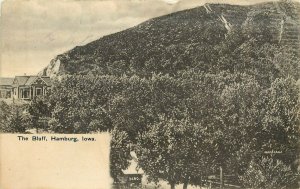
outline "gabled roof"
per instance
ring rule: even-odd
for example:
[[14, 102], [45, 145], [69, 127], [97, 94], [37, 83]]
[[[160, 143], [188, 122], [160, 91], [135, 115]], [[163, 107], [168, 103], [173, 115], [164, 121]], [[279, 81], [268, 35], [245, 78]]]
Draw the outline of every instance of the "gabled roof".
[[38, 79], [41, 79], [42, 81], [43, 82], [48, 86], [52, 85], [51, 84], [51, 82], [50, 77], [45, 76], [39, 77], [41, 76], [34, 76], [30, 77], [27, 81], [25, 85], [31, 85], [35, 83]]
[[50, 77], [42, 76], [41, 78], [45, 81], [48, 86], [51, 86], [52, 85]]
[[42, 76], [43, 77], [37, 76], [16, 76], [14, 82], [15, 85], [23, 85], [27, 86], [31, 85], [39, 78], [44, 81], [47, 86], [51, 86], [51, 82], [50, 77]]
[[24, 85], [31, 85], [37, 78], [37, 76], [30, 76]]
[[25, 85], [27, 81], [30, 76], [16, 76], [14, 82], [14, 84], [21, 85]]
[[13, 84], [14, 78], [8, 78], [0, 77], [0, 85], [10, 85], [11, 86]]

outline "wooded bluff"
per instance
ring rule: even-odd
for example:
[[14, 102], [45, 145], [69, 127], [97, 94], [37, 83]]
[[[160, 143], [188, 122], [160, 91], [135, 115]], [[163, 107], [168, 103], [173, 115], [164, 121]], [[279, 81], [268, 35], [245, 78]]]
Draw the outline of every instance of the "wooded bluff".
[[[107, 36], [83, 46], [79, 46], [54, 58], [49, 65], [39, 74], [51, 76], [53, 80], [53, 87], [47, 96], [33, 99], [29, 104], [22, 106], [1, 103], [1, 132], [17, 132], [24, 133], [29, 126], [55, 133], [89, 133], [107, 131], [111, 133], [110, 171], [115, 183], [119, 182], [119, 177], [128, 166], [132, 158], [129, 152], [134, 151], [138, 158], [138, 166], [142, 168], [150, 181], [166, 180], [173, 189], [179, 182], [186, 189], [188, 184], [203, 185], [203, 179], [213, 174], [223, 173], [236, 176], [233, 184], [246, 188], [297, 188], [297, 176], [300, 170], [299, 162], [300, 114], [299, 87], [300, 61], [299, 52], [300, 4], [287, 1], [279, 1], [247, 6], [216, 4], [207, 4], [203, 6], [151, 19], [132, 28]], [[283, 153], [272, 154], [264, 153], [277, 150]]]

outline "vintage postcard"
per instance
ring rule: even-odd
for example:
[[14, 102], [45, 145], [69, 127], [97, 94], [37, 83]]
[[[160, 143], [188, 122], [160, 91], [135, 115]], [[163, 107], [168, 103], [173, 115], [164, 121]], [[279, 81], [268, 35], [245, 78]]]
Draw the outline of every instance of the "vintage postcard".
[[182, 189], [242, 188], [255, 189], [300, 188], [300, 8], [300, 1], [287, 0], [65, 0], [3, 0], [1, 4], [0, 32], [0, 188], [7, 189]]

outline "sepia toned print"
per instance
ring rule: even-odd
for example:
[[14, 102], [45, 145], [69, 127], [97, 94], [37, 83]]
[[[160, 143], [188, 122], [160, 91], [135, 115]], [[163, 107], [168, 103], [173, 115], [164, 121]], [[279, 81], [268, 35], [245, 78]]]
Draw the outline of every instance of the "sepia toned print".
[[[300, 121], [299, 75], [300, 67], [300, 2], [287, 0], [271, 1], [213, 1], [175, 0], [123, 1], [114, 0], [102, 1], [19, 1], [3, 1], [1, 11], [0, 131], [0, 166], [0, 186], [19, 189], [44, 188], [96, 188], [100, 189], [169, 188], [173, 189], [212, 188], [248, 188], [255, 189], [300, 188], [300, 161], [299, 157]], [[25, 169], [26, 161], [30, 167], [32, 175]], [[13, 178], [13, 172], [20, 170], [26, 175], [19, 173]], [[33, 179], [38, 173], [38, 165], [43, 173]], [[21, 156], [20, 152], [28, 153], [18, 159], [12, 157]], [[51, 158], [46, 154], [62, 154]]]

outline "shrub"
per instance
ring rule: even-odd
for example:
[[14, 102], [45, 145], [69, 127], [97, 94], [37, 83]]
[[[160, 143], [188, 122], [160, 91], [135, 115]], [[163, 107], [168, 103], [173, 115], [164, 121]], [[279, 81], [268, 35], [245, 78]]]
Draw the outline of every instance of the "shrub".
[[273, 159], [271, 158], [263, 158], [257, 162], [253, 160], [250, 163], [248, 168], [243, 175], [239, 177], [242, 183], [245, 188], [266, 189], [276, 189], [289, 187], [289, 185], [296, 181], [296, 177], [291, 170], [290, 166], [285, 165], [282, 161]]

